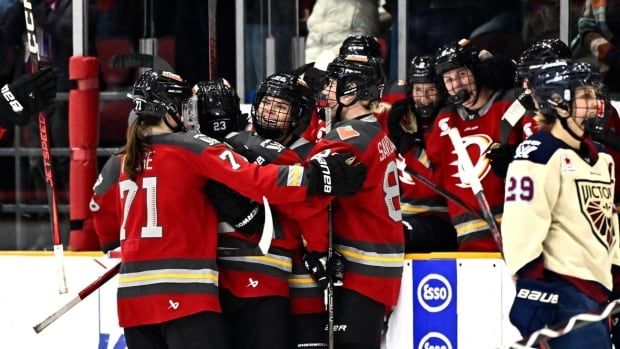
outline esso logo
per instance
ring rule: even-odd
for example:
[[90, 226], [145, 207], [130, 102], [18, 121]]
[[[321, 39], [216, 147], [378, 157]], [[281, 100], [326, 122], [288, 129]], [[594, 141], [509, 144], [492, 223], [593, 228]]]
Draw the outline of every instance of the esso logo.
[[424, 277], [419, 284], [417, 290], [417, 297], [422, 307], [429, 312], [434, 313], [442, 311], [450, 304], [452, 297], [452, 289], [447, 279], [441, 275], [432, 273]]
[[448, 338], [442, 334], [438, 332], [430, 332], [424, 336], [421, 340], [418, 346], [418, 349], [452, 349], [452, 345]]

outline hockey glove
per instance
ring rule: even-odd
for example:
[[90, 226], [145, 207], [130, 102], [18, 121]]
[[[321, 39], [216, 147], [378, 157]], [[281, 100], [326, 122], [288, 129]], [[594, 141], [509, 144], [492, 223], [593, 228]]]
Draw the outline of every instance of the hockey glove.
[[311, 160], [307, 168], [308, 182], [308, 190], [310, 194], [321, 193], [333, 195], [351, 195], [357, 192], [362, 186], [366, 177], [367, 169], [363, 164], [354, 162], [356, 159], [354, 153], [338, 153], [323, 157], [316, 157]]
[[313, 277], [322, 288], [326, 288], [330, 277], [334, 286], [342, 286], [343, 275], [344, 271], [344, 261], [342, 255], [334, 250], [331, 257], [328, 261], [326, 253], [312, 252], [306, 253], [303, 258], [304, 265]]
[[490, 150], [486, 154], [486, 156], [490, 161], [491, 168], [498, 177], [505, 178], [509, 164], [512, 162], [517, 146], [512, 144], [506, 144], [494, 143], [490, 146]]
[[402, 100], [393, 104], [388, 115], [388, 129], [390, 138], [396, 147], [397, 151], [401, 154], [412, 148], [415, 144], [415, 140], [412, 134], [405, 131], [401, 125], [402, 121], [409, 109], [409, 102], [406, 100]]
[[50, 67], [45, 67], [35, 73], [22, 76], [12, 83], [5, 85], [1, 88], [2, 98], [0, 104], [0, 125], [4, 127], [10, 127], [14, 125], [25, 126], [30, 120], [31, 116], [44, 109], [52, 102], [56, 95], [56, 85], [58, 77], [57, 69]]
[[515, 64], [512, 60], [500, 55], [492, 55], [492, 56], [480, 59], [479, 62], [477, 71], [481, 80], [481, 84], [494, 90], [501, 89], [509, 89], [514, 88], [514, 79], [516, 68]]
[[262, 231], [264, 220], [264, 207], [256, 202], [243, 196], [224, 185], [218, 182], [210, 182], [207, 186], [207, 195], [214, 206], [220, 219], [231, 225], [237, 230], [247, 235], [258, 234]]

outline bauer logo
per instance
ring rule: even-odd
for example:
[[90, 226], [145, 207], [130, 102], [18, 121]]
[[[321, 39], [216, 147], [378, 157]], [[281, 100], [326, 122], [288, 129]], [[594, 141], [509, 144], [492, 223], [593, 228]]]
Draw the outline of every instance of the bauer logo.
[[447, 337], [442, 334], [438, 332], [430, 332], [423, 337], [419, 344], [417, 348], [420, 349], [453, 349], [452, 345], [450, 341]]
[[444, 310], [451, 302], [453, 292], [450, 284], [444, 276], [438, 274], [432, 273], [423, 278], [417, 288], [417, 296], [421, 306], [429, 312], [434, 313]]
[[413, 280], [413, 319], [417, 319], [413, 323], [413, 349], [457, 349], [457, 316], [456, 312], [457, 304], [457, 272], [455, 260], [422, 260], [413, 262], [412, 268]]

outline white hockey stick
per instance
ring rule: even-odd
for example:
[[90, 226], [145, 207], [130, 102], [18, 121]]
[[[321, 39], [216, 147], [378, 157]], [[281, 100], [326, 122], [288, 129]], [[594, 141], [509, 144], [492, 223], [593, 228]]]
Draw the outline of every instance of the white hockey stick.
[[265, 221], [264, 222], [260, 240], [255, 248], [249, 249], [238, 249], [234, 248], [226, 249], [218, 249], [218, 257], [252, 256], [262, 256], [268, 253], [273, 238], [274, 230], [272, 214], [269, 203], [266, 197], [263, 195], [263, 201]]
[[485, 220], [491, 232], [499, 251], [503, 252], [503, 245], [499, 229], [485, 196], [481, 183], [474, 170], [474, 167], [466, 150], [458, 129], [448, 126], [447, 122], [439, 124], [442, 134], [447, 134], [449, 137], [452, 143], [458, 158], [459, 173], [463, 176], [465, 176], [465, 180], [469, 182], [471, 189], [479, 204]]

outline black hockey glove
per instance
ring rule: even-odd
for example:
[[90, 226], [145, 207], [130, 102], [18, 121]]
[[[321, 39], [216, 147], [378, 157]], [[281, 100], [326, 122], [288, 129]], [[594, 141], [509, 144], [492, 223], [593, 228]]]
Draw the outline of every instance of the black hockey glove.
[[514, 88], [514, 79], [516, 68], [515, 63], [509, 58], [499, 55], [492, 55], [491, 57], [480, 59], [477, 70], [482, 84], [487, 87], [493, 90], [502, 89], [509, 89]]
[[207, 186], [207, 195], [214, 206], [220, 219], [228, 223], [238, 230], [247, 235], [258, 234], [262, 231], [264, 220], [264, 207], [256, 202], [243, 196], [224, 185], [218, 182], [210, 182]]
[[44, 109], [52, 102], [56, 95], [56, 85], [58, 77], [57, 69], [50, 67], [45, 67], [35, 73], [26, 75], [20, 77], [11, 84], [4, 85], [1, 89], [2, 97], [0, 100], [0, 125], [4, 127], [11, 127], [15, 125], [24, 126], [30, 121], [31, 116]]
[[343, 275], [344, 271], [344, 263], [342, 255], [335, 251], [333, 251], [332, 256], [328, 261], [326, 253], [312, 252], [306, 253], [303, 258], [304, 265], [313, 277], [322, 288], [326, 288], [329, 280], [331, 278], [335, 286], [342, 286]]
[[367, 168], [363, 164], [354, 162], [356, 159], [354, 153], [338, 153], [323, 157], [316, 157], [311, 160], [306, 170], [308, 178], [308, 190], [310, 194], [322, 193], [333, 195], [351, 195], [357, 192], [362, 186], [367, 174]]
[[401, 125], [401, 119], [405, 116], [409, 109], [409, 102], [406, 100], [402, 100], [393, 104], [388, 115], [388, 129], [390, 138], [396, 147], [397, 151], [401, 154], [412, 148], [415, 144], [415, 140], [413, 135], [404, 131]]
[[262, 165], [265, 163], [264, 158], [244, 144], [237, 142], [233, 139], [227, 139], [223, 140], [228, 146], [232, 148], [234, 152], [244, 157], [251, 163], [256, 163]]
[[498, 177], [505, 178], [509, 164], [512, 162], [517, 146], [512, 144], [506, 144], [494, 143], [490, 146], [490, 150], [486, 154], [486, 156], [490, 161], [491, 168]]

